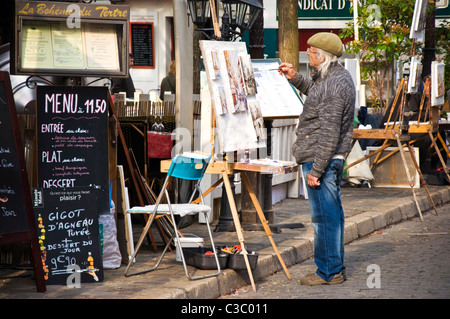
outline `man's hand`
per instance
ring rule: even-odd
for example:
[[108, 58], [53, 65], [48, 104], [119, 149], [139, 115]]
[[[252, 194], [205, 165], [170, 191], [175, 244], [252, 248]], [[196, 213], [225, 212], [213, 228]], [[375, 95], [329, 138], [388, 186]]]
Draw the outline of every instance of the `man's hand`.
[[291, 64], [284, 62], [285, 63], [281, 63], [278, 68], [278, 73], [279, 71], [280, 75], [285, 75], [287, 79], [291, 79], [295, 77], [296, 73], [296, 72], [293, 68], [292, 64]]
[[315, 188], [316, 186], [320, 186], [320, 182], [318, 178], [313, 176], [310, 174], [308, 174], [307, 177], [307, 182], [308, 186], [312, 187], [310, 188]]

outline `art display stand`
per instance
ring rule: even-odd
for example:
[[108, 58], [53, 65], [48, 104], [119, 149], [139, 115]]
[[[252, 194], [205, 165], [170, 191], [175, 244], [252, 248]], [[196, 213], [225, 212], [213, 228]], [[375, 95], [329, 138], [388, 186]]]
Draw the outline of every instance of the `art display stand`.
[[[396, 149], [390, 153], [389, 157], [399, 150], [416, 206], [421, 220], [423, 221], [422, 213], [415, 193], [413, 181], [411, 174], [407, 165], [404, 147], [407, 147], [416, 170], [419, 175], [421, 186], [422, 184], [437, 216], [438, 213], [436, 207], [432, 199], [422, 173], [414, 155], [414, 150], [411, 144], [421, 138], [428, 135], [430, 138], [447, 176], [450, 178], [446, 164], [436, 143], [436, 139], [439, 139], [446, 149], [446, 145], [439, 133], [439, 125], [437, 113], [437, 108], [431, 106], [429, 100], [426, 107], [426, 113], [432, 114], [431, 120], [420, 124], [420, 116], [416, 124], [410, 124], [404, 117], [404, 109], [407, 83], [408, 79], [402, 79], [397, 92], [389, 116], [388, 121], [384, 129], [354, 129], [353, 134], [353, 139], [384, 139], [383, 145], [376, 151], [352, 163], [350, 163], [344, 168], [347, 169], [373, 156], [378, 155], [373, 164], [380, 163], [379, 156], [383, 150], [395, 143], [397, 144]], [[399, 114], [399, 121], [394, 121], [392, 126], [390, 120], [397, 102], [401, 96], [401, 100]], [[413, 141], [410, 140], [410, 133], [423, 133], [423, 135]], [[424, 92], [429, 91], [431, 86], [428, 80], [425, 84]], [[422, 99], [419, 112], [420, 115], [423, 110], [424, 99]], [[441, 124], [446, 127], [450, 127], [450, 123]]]
[[[406, 162], [406, 158], [404, 152], [404, 145], [408, 148], [410, 155], [420, 179], [420, 182], [423, 186], [436, 214], [439, 214], [429, 193], [427, 185], [414, 155], [414, 151], [410, 137], [410, 133], [422, 133], [422, 136], [415, 140], [414, 142], [425, 136], [429, 136], [447, 176], [450, 180], [448, 169], [444, 160], [436, 143], [436, 139], [439, 139], [447, 153], [450, 156], [447, 146], [439, 132], [439, 112], [438, 107], [444, 103], [445, 86], [444, 83], [444, 63], [433, 61], [431, 64], [431, 78], [425, 78], [421, 101], [418, 113], [417, 123], [409, 123], [409, 116], [413, 114], [412, 112], [406, 112], [405, 107], [407, 100], [407, 94], [416, 93], [420, 92], [422, 67], [420, 62], [420, 58], [416, 56], [416, 42], [424, 42], [425, 32], [426, 10], [427, 2], [422, 0], [416, 0], [414, 10], [409, 37], [412, 41], [412, 45], [410, 55], [411, 59], [409, 77], [403, 78], [402, 79], [398, 88], [384, 129], [355, 129], [353, 132], [353, 139], [384, 139], [383, 145], [376, 151], [348, 165], [346, 169], [372, 156], [377, 155], [376, 163], [382, 151], [392, 144], [392, 140], [396, 141], [413, 195], [420, 218], [423, 222], [423, 217], [418, 203], [414, 189], [413, 181]], [[394, 119], [391, 123], [391, 119], [400, 97], [400, 101], [397, 113], [398, 119]], [[427, 115], [429, 119], [428, 122], [420, 122], [424, 105], [426, 108], [423, 120], [427, 121]], [[442, 127], [449, 127], [449, 122], [442, 123]], [[427, 96], [427, 104], [424, 104]]]

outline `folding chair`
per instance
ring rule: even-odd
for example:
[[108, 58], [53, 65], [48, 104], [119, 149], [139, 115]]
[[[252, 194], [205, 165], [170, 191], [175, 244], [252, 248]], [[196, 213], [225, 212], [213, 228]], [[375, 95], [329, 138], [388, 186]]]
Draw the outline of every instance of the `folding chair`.
[[[204, 204], [200, 183], [203, 177], [209, 162], [211, 155], [207, 156], [203, 156], [193, 153], [184, 154], [175, 156], [172, 161], [162, 188], [155, 205], [150, 205], [143, 207], [134, 207], [128, 210], [126, 214], [142, 213], [151, 215], [140, 237], [133, 254], [130, 258], [126, 269], [124, 275], [129, 276], [145, 273], [155, 270], [159, 265], [174, 238], [179, 249], [186, 276], [191, 280], [199, 279], [218, 275], [220, 272], [219, 260], [216, 251], [207, 215], [211, 212], [211, 208]], [[182, 217], [188, 215], [198, 214], [203, 213], [205, 217], [206, 223], [211, 244], [217, 266], [217, 272], [194, 277], [189, 274], [186, 263], [175, 219], [175, 215]], [[156, 216], [157, 215], [169, 215], [173, 224], [174, 232], [165, 247], [159, 258], [153, 267], [149, 269], [129, 274], [128, 272], [131, 265], [133, 263], [141, 245]], [[167, 188], [170, 182], [174, 178], [196, 181], [194, 189], [188, 204], [171, 204]], [[194, 198], [197, 191], [202, 204], [190, 204]], [[167, 198], [167, 204], [160, 204], [163, 196]]]

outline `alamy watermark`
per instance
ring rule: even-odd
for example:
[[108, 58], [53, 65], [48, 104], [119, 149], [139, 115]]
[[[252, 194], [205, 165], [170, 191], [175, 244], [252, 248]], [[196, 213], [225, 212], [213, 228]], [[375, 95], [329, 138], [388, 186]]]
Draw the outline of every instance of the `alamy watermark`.
[[76, 4], [69, 4], [67, 8], [67, 12], [71, 12], [71, 13], [68, 17], [66, 23], [68, 28], [81, 28], [81, 13], [80, 15], [81, 10], [80, 6]]
[[366, 268], [366, 272], [370, 274], [369, 275], [366, 281], [366, 284], [369, 289], [371, 289], [375, 288], [380, 289], [381, 287], [381, 270], [379, 265], [375, 264], [371, 264]]
[[73, 271], [72, 272], [67, 278], [66, 282], [66, 286], [69, 288], [81, 288], [81, 274], [79, 265], [73, 264], [67, 267], [68, 272], [69, 271]]
[[[81, 28], [81, 9], [79, 5], [77, 4], [71, 4], [67, 6], [67, 12], [70, 13], [66, 21], [67, 27], [71, 29], [74, 28]], [[95, 0], [83, 0], [80, 2], [90, 4], [90, 3], [94, 3], [97, 1]], [[110, 2], [114, 3], [113, 1]]]

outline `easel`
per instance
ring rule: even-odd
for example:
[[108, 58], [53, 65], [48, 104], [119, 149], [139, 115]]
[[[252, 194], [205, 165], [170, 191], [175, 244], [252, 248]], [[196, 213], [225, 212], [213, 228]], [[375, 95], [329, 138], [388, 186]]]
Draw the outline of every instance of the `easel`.
[[[385, 129], [355, 129], [353, 132], [353, 139], [384, 139], [383, 145], [376, 151], [346, 166], [345, 169], [357, 164], [373, 156], [377, 155], [376, 163], [381, 152], [389, 146], [393, 144], [390, 140], [396, 141], [399, 150], [409, 183], [420, 218], [423, 222], [423, 217], [419, 206], [415, 192], [412, 178], [406, 162], [406, 157], [404, 153], [404, 142], [408, 148], [412, 160], [415, 168], [419, 175], [420, 181], [424, 188], [428, 198], [434, 209], [437, 216], [438, 214], [436, 207], [431, 197], [425, 180], [414, 155], [414, 150], [411, 144], [409, 133], [424, 133], [429, 135], [448, 177], [448, 170], [442, 157], [434, 138], [433, 133], [437, 132], [441, 142], [444, 142], [438, 131], [438, 123], [437, 114], [432, 117], [432, 121], [424, 124], [419, 124], [421, 111], [422, 111], [424, 100], [423, 98], [420, 106], [418, 124], [416, 125], [410, 125], [402, 118], [404, 109], [406, 94], [406, 85], [407, 79], [402, 79], [396, 94]], [[392, 127], [389, 127], [390, 120], [397, 101], [400, 96], [402, 97], [401, 109], [399, 110], [400, 124], [393, 124]], [[426, 81], [423, 97], [425, 96], [426, 90], [430, 91], [430, 82]], [[434, 112], [430, 108], [430, 101], [427, 102], [427, 112]]]
[[[245, 246], [245, 241], [243, 233], [243, 229], [241, 225], [229, 178], [235, 171], [240, 173], [243, 182], [248, 191], [252, 201], [265, 232], [269, 239], [288, 279], [291, 280], [289, 272], [282, 258], [272, 237], [271, 231], [262, 209], [247, 177], [246, 171], [260, 172], [265, 173], [286, 173], [291, 172], [297, 169], [297, 165], [290, 165], [273, 167], [263, 164], [229, 163], [226, 161], [211, 161], [206, 171], [206, 174], [216, 174], [222, 177], [203, 193], [205, 197], [223, 182], [226, 192], [239, 242], [243, 251], [244, 259], [253, 290], [256, 291], [254, 280], [247, 253]], [[161, 162], [161, 171], [166, 173], [170, 165], [170, 160]], [[191, 203], [198, 203], [201, 199], [196, 199]]]
[[[144, 206], [147, 204], [151, 204], [154, 202], [151, 197], [152, 196], [148, 193], [152, 191], [150, 190], [141, 178], [142, 176], [135, 161], [134, 156], [132, 150], [127, 148], [126, 142], [119, 120], [114, 103], [115, 102], [121, 103], [125, 103], [125, 99], [122, 101], [112, 101], [111, 95], [109, 95], [109, 99], [110, 111], [112, 115], [116, 119], [117, 123], [117, 128], [120, 141], [121, 142], [127, 166], [130, 176], [134, 190], [137, 193], [139, 205]], [[149, 230], [148, 235], [147, 233], [148, 240], [151, 244], [154, 250], [157, 251], [156, 242], [152, 230]], [[161, 236], [165, 240], [167, 240], [161, 225], [157, 219], [156, 223]], [[129, 251], [134, 250], [130, 242], [127, 247]], [[148, 216], [144, 216], [145, 222], [147, 222]], [[129, 234], [130, 237], [126, 237], [132, 239], [132, 234]]]
[[[205, 65], [210, 61], [211, 67], [214, 63], [211, 53], [224, 47], [231, 51], [223, 55], [223, 60], [218, 67], [222, 70], [220, 76], [215, 77], [216, 81], [214, 88], [219, 89], [219, 84], [230, 103], [233, 103], [234, 110], [229, 107], [226, 112], [214, 112], [214, 103], [218, 106], [224, 103], [220, 91], [211, 91], [212, 96], [220, 97], [220, 104], [217, 100], [211, 104], [211, 127], [210, 141], [212, 159], [207, 168], [206, 174], [217, 174], [221, 178], [202, 194], [205, 196], [223, 182], [225, 193], [222, 200], [225, 201], [225, 194], [229, 205], [236, 233], [240, 243], [250, 281], [254, 291], [256, 291], [254, 280], [245, 245], [245, 241], [229, 177], [236, 171], [241, 173], [241, 177], [265, 231], [288, 278], [291, 278], [283, 260], [273, 240], [270, 228], [257, 198], [246, 174], [247, 171], [262, 172], [266, 169], [270, 170], [269, 165], [256, 167], [251, 164], [231, 163], [226, 158], [221, 161], [215, 161], [215, 134], [214, 130], [216, 126], [222, 130], [226, 128], [235, 136], [240, 136], [236, 139], [229, 139], [234, 142], [222, 146], [224, 152], [232, 152], [236, 154], [237, 150], [258, 147], [257, 139], [250, 114], [242, 111], [241, 96], [246, 94], [243, 89], [234, 84], [234, 94], [230, 86], [228, 91], [229, 82], [242, 84], [241, 80], [236, 80], [234, 70], [231, 69], [231, 63], [235, 61], [236, 55], [233, 53], [237, 47], [243, 54], [247, 54], [246, 50], [236, 43], [223, 41], [214, 43], [210, 53], [202, 52]], [[215, 39], [221, 39], [220, 29], [216, 18], [215, 0], [209, 0], [214, 28]], [[161, 162], [161, 172], [169, 171], [170, 160]], [[208, 64], [206, 71], [211, 84], [212, 75]], [[228, 63], [228, 70], [224, 68]], [[199, 44], [202, 50], [202, 43]], [[215, 44], [225, 44], [220, 46]]]

